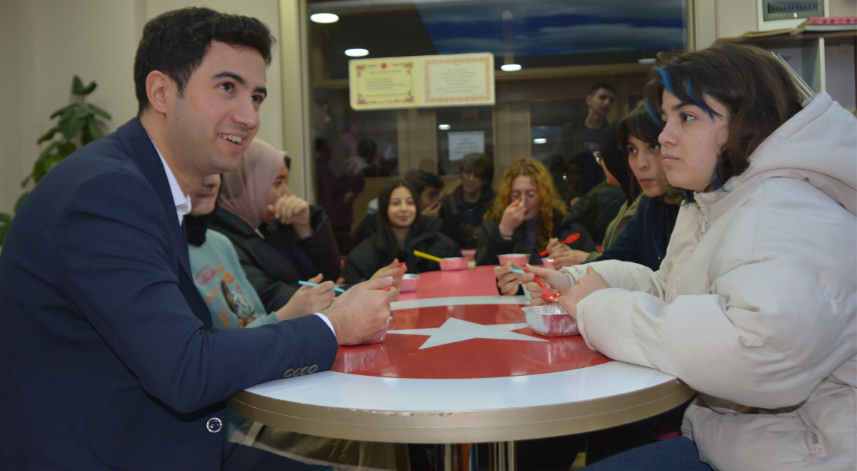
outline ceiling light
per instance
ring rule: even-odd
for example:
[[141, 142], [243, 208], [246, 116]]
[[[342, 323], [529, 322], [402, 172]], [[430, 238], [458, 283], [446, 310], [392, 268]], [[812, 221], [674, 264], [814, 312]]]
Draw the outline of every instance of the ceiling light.
[[317, 13], [310, 16], [312, 22], [325, 24], [338, 22], [339, 18], [336, 14], [330, 13]]
[[438, 124], [438, 129], [441, 130], [446, 131], [444, 130], [448, 130], [452, 127], [448, 124], [440, 124], [439, 126]]
[[346, 55], [350, 57], [361, 57], [365, 56], [369, 54], [369, 52], [367, 49], [359, 48], [353, 48], [351, 49], [347, 49], [345, 52]]
[[547, 143], [547, 139], [545, 138], [537, 138], [533, 139], [533, 141], [534, 144], [545, 144]]
[[638, 63], [643, 64], [653, 64], [657, 61], [656, 60], [655, 58], [640, 58], [642, 59], [638, 59]]
[[501, 69], [502, 70], [507, 72], [518, 71], [522, 69], [522, 66], [519, 64], [505, 64], [500, 67]]

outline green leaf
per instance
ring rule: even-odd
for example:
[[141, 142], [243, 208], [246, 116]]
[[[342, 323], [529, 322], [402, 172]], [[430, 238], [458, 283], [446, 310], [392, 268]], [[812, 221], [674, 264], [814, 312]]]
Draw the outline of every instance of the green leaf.
[[63, 160], [67, 156], [56, 154], [58, 155], [53, 155], [46, 159], [42, 164], [45, 173], [49, 172], [50, 170]]
[[87, 121], [86, 129], [91, 136], [93, 141], [94, 140], [100, 139], [103, 135], [94, 118], [95, 117], [90, 117]]
[[88, 106], [94, 114], [97, 114], [105, 119], [109, 120], [113, 117], [112, 116], [104, 110], [97, 106], [92, 104], [88, 104], [85, 106]]
[[67, 112], [71, 110], [78, 105], [76, 104], [78, 103], [73, 103], [68, 105], [67, 105], [57, 110], [52, 114], [51, 114], [49, 118], [52, 119], [58, 116], [62, 115], [66, 115]]
[[87, 123], [81, 130], [81, 142], [82, 146], [84, 146], [91, 142], [95, 140], [89, 130], [89, 124]]
[[91, 111], [87, 108], [85, 104], [79, 104], [79, 105], [75, 110], [75, 115], [80, 119], [86, 120], [85, 119], [92, 115]]
[[34, 164], [32, 175], [33, 181], [37, 184], [40, 179], [47, 173], [43, 165], [42, 161], [39, 161]]
[[40, 162], [44, 160], [50, 154], [54, 151], [54, 150], [59, 148], [60, 144], [59, 142], [53, 142], [41, 152], [36, 162]]
[[18, 198], [14, 206], [14, 212], [17, 212], [30, 192], [24, 191]]
[[72, 139], [86, 122], [74, 115], [67, 118], [60, 122], [58, 126], [60, 132], [68, 139]]
[[29, 181], [31, 177], [31, 175], [27, 175], [21, 183], [21, 187], [23, 188], [26, 187], [26, 186]]
[[76, 95], [84, 95], [84, 87], [82, 82], [80, 78], [76, 75], [74, 75], [73, 80], [73, 87], [72, 92]]
[[4, 213], [0, 213], [0, 246], [2, 246], [4, 242], [10, 226], [12, 221], [12, 216], [8, 214]]
[[60, 145], [57, 155], [61, 156], [62, 158], [66, 157], [75, 151], [77, 147], [73, 142], [68, 141]]
[[97, 86], [97, 82], [93, 81], [85, 87], [82, 92], [81, 95], [87, 95], [93, 92]]
[[53, 138], [54, 134], [58, 131], [57, 127], [53, 127], [44, 134], [37, 140], [37, 144], [47, 141]]

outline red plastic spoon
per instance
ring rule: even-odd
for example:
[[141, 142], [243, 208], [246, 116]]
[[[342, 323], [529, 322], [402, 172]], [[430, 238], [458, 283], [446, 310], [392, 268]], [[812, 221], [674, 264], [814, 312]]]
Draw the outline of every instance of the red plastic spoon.
[[[538, 275], [534, 275], [534, 280], [542, 289], [541, 297], [546, 300], [552, 302], [557, 301], [561, 296], [559, 293], [551, 289]], [[525, 272], [530, 273], [525, 267], [524, 269]]]
[[[578, 233], [572, 233], [564, 240], [560, 243], [567, 244], [571, 244], [575, 242], [580, 238], [580, 234]], [[549, 252], [546, 248], [544, 251], [540, 253], [541, 258], [542, 257], [547, 256]]]

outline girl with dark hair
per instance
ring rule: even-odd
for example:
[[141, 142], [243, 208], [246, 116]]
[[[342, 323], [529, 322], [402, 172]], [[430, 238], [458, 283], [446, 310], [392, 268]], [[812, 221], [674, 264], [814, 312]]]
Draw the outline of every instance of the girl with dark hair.
[[[770, 54], [754, 46], [719, 44], [702, 51], [662, 55], [647, 87], [647, 105], [664, 124], [659, 138], [662, 164], [670, 184], [687, 192], [666, 255], [658, 271], [636, 264], [612, 260], [558, 270], [532, 269], [561, 294], [560, 304], [569, 312], [589, 346], [614, 359], [655, 368], [679, 378], [700, 393], [684, 414], [683, 436], [628, 451], [592, 465], [592, 471], [623, 470], [834, 470], [853, 469], [857, 456], [857, 268], [857, 120], [822, 91], [804, 103], [784, 64]], [[541, 288], [524, 275], [536, 303]]]
[[658, 269], [665, 255], [670, 236], [674, 228], [682, 197], [680, 192], [669, 186], [660, 161], [661, 155], [658, 140], [661, 129], [642, 104], [617, 122], [614, 140], [622, 150], [626, 175], [632, 175], [627, 182], [630, 205], [623, 206], [623, 212], [613, 222], [614, 232], [619, 231], [610, 241], [605, 240], [603, 254], [575, 252], [570, 256], [572, 263], [567, 263], [563, 260], [554, 266], [560, 267], [598, 260], [618, 260], [642, 264], [654, 270]]
[[[393, 178], [385, 183], [379, 192], [378, 231], [360, 244], [347, 256], [344, 275], [346, 283], [351, 284], [378, 277], [392, 276], [400, 278], [405, 272], [418, 273], [440, 269], [439, 263], [417, 257], [413, 253], [415, 249], [441, 258], [462, 256], [458, 244], [439, 232], [441, 220], [430, 217], [420, 217], [415, 196], [416, 192], [410, 182], [403, 178]], [[406, 263], [400, 270], [398, 265], [400, 260]]]

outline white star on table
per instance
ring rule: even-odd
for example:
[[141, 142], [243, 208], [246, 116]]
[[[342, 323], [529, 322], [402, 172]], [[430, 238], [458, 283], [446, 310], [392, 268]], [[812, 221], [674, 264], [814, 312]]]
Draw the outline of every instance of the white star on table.
[[479, 324], [455, 318], [448, 318], [440, 328], [411, 329], [405, 330], [389, 330], [388, 334], [422, 335], [430, 337], [419, 348], [423, 349], [473, 339], [492, 339], [526, 341], [547, 341], [547, 340], [517, 333], [511, 331], [528, 327], [526, 323], [488, 325]]

